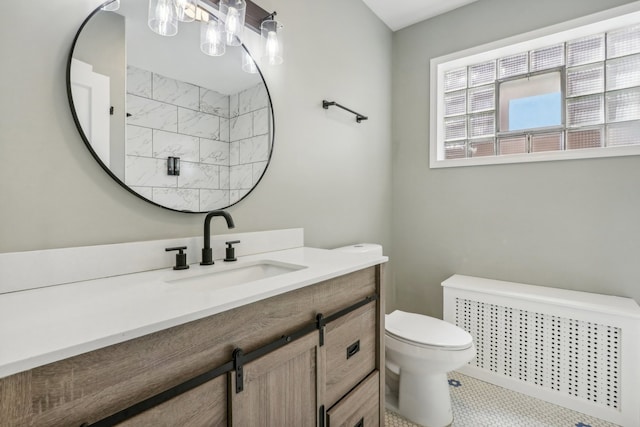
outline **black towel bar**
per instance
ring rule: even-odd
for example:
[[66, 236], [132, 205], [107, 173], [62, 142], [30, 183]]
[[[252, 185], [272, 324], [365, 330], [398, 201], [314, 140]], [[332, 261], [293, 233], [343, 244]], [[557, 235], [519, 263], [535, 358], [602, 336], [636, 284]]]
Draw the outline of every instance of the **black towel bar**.
[[356, 120], [359, 124], [362, 120], [368, 120], [368, 117], [354, 111], [348, 108], [341, 105], [334, 101], [329, 101], [323, 100], [323, 109], [327, 109], [331, 106], [335, 106], [345, 110], [355, 115], [356, 116]]

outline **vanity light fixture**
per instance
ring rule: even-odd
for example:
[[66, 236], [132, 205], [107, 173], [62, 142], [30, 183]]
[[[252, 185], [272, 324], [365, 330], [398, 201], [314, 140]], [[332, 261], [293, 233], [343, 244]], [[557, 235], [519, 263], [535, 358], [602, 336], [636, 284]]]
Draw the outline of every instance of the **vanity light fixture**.
[[245, 26], [246, 6], [247, 6], [245, 0], [219, 0], [219, 10], [225, 22], [226, 40], [228, 46], [240, 46], [242, 43], [242, 34]]
[[113, 0], [101, 8], [103, 9], [101, 10], [108, 11], [117, 11], [120, 7], [120, 0]]
[[263, 20], [260, 26], [263, 45], [262, 62], [270, 65], [278, 65], [283, 63], [283, 25], [275, 19], [276, 12], [272, 12], [267, 18]]
[[[268, 13], [250, 0], [149, 0], [148, 24], [151, 30], [160, 35], [167, 36], [176, 35], [178, 30], [178, 22], [187, 22], [200, 21], [200, 48], [203, 53], [212, 56], [221, 56], [225, 54], [226, 46], [241, 46], [245, 23], [252, 30], [261, 35], [261, 60], [263, 64], [272, 65], [280, 65], [283, 61], [283, 25], [275, 19], [276, 12]], [[242, 70], [249, 73], [257, 73], [258, 69], [256, 63], [250, 55], [243, 51]], [[119, 7], [120, 0], [115, 0], [102, 8], [106, 10], [114, 10], [106, 7]]]
[[151, 30], [160, 35], [165, 36], [173, 36], [177, 34], [178, 28], [178, 19], [177, 8], [174, 0], [149, 0], [149, 5], [148, 24]]
[[223, 56], [226, 50], [226, 44], [225, 27], [224, 22], [214, 17], [209, 17], [209, 20], [201, 20], [201, 27], [200, 48], [203, 53], [212, 56]]
[[197, 6], [194, 10], [190, 10], [186, 11], [187, 16], [188, 15], [193, 15], [193, 20], [202, 22], [203, 21], [209, 21], [210, 17], [209, 13], [201, 7]]
[[198, 0], [175, 0], [176, 9], [177, 17], [178, 21], [183, 22], [192, 22], [196, 19], [197, 4]]
[[258, 73], [258, 69], [256, 64], [254, 60], [251, 56], [247, 51], [243, 51], [242, 60], [242, 70], [250, 74], [256, 74]]

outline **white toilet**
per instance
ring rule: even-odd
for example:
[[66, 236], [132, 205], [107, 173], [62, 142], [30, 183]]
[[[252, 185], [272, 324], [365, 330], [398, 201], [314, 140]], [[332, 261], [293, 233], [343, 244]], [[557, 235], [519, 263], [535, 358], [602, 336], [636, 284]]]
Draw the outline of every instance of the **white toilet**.
[[386, 405], [389, 409], [418, 424], [429, 427], [442, 427], [450, 425], [453, 420], [447, 373], [464, 365], [474, 357], [476, 352], [471, 335], [457, 326], [436, 318], [397, 310], [386, 316], [385, 322], [386, 374]]
[[[476, 352], [471, 335], [460, 328], [442, 320], [418, 314], [397, 310], [385, 316], [386, 392], [386, 406], [393, 411], [418, 424], [429, 427], [444, 427], [452, 423], [453, 419], [447, 373], [464, 365], [474, 357]], [[364, 254], [368, 256], [383, 256], [382, 245], [362, 243], [335, 249], [344, 252]]]

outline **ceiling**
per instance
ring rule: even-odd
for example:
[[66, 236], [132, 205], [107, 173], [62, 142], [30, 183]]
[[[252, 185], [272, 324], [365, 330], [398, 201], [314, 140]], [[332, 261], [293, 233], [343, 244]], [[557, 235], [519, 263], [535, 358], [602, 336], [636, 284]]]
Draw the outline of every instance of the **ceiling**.
[[387, 0], [363, 0], [366, 5], [390, 28], [395, 31], [440, 14], [444, 13], [478, 0], [395, 0], [391, 1]]

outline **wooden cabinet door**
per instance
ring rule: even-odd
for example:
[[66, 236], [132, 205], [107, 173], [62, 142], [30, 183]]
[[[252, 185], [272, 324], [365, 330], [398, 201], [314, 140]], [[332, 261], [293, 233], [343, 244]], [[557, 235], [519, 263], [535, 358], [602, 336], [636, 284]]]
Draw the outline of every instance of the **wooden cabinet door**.
[[231, 425], [238, 427], [280, 427], [284, 426], [313, 427], [317, 426], [318, 402], [318, 383], [317, 374], [318, 352], [318, 332], [313, 332], [293, 342], [254, 361], [244, 365], [244, 374], [243, 391], [236, 393], [235, 376], [231, 374], [230, 400], [231, 404]]
[[118, 427], [169, 427], [178, 426], [201, 427], [222, 427], [227, 426], [227, 403], [228, 379], [227, 375], [222, 375], [164, 403], [148, 410], [118, 425]]

